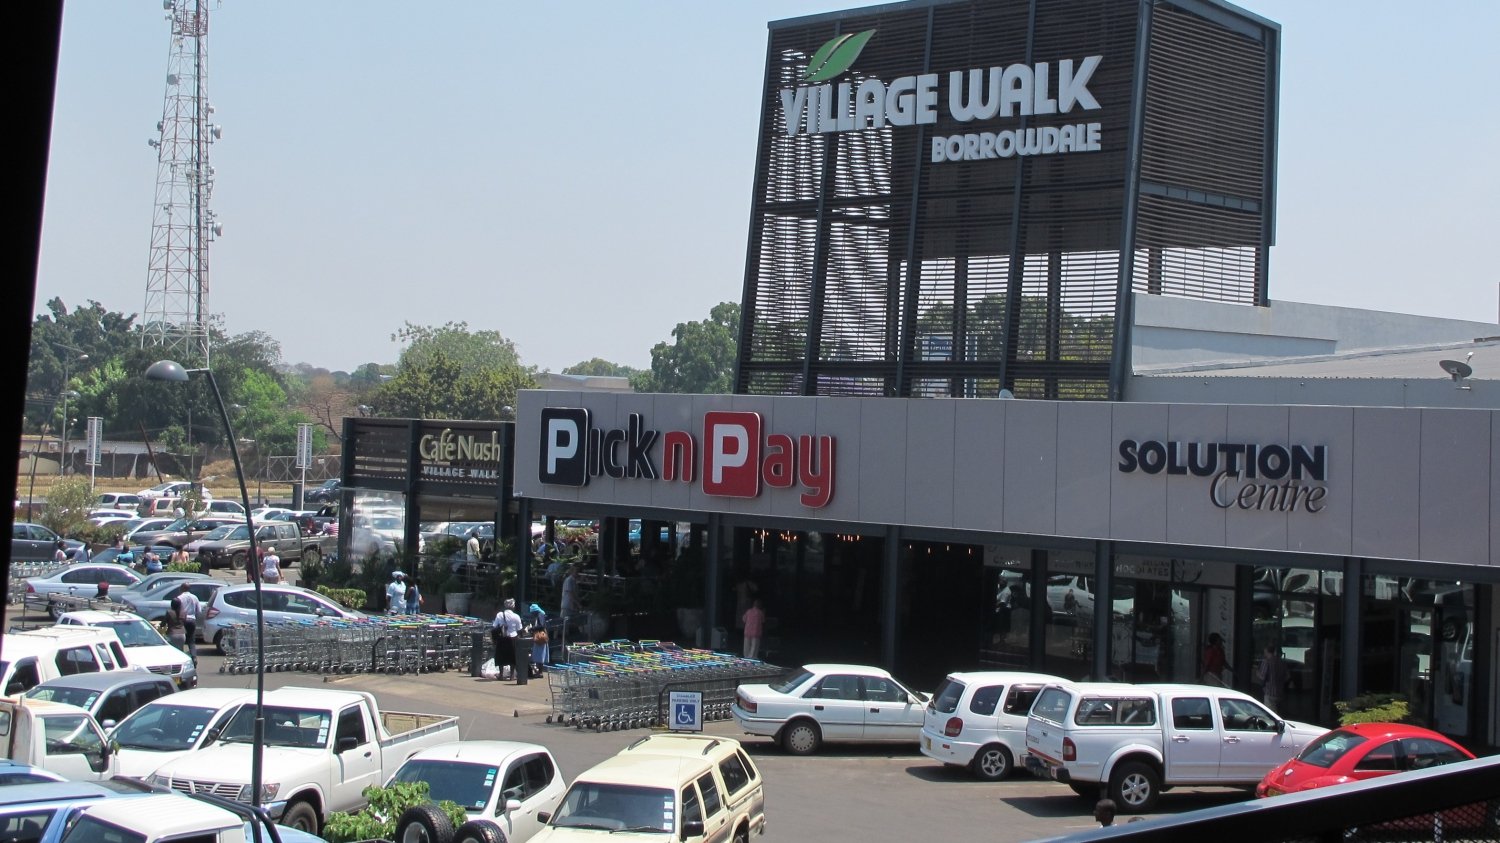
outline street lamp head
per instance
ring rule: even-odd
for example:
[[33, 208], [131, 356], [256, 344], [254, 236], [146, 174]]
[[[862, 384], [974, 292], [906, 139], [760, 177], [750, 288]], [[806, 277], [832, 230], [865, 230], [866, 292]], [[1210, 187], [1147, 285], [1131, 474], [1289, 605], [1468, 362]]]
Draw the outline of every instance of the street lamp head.
[[171, 360], [160, 360], [150, 365], [145, 372], [145, 376], [148, 380], [182, 382], [189, 380], [188, 371], [180, 364]]

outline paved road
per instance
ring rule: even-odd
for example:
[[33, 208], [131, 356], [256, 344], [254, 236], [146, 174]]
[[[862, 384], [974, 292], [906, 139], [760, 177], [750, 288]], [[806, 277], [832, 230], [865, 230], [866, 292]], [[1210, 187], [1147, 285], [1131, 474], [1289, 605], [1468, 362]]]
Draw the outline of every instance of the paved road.
[[[799, 841], [858, 839], [862, 841], [1023, 841], [1092, 829], [1091, 806], [1063, 786], [1022, 775], [1004, 783], [980, 783], [961, 770], [950, 770], [903, 745], [830, 747], [813, 757], [792, 757], [781, 752], [767, 740], [739, 734], [731, 721], [708, 723], [705, 732], [743, 739], [766, 779], [769, 839]], [[566, 774], [577, 774], [649, 732], [643, 729], [601, 733], [546, 723], [549, 695], [545, 680], [522, 687], [450, 673], [410, 676], [359, 675], [324, 678], [313, 674], [269, 673], [267, 688], [285, 685], [327, 685], [372, 691], [383, 706], [395, 710], [436, 711], [460, 715], [463, 737], [526, 740], [547, 745]], [[1171, 793], [1163, 799], [1163, 811], [1169, 813], [1217, 805], [1246, 798], [1242, 790], [1196, 789]], [[204, 686], [253, 687], [254, 677], [217, 673], [220, 658], [202, 657]]]

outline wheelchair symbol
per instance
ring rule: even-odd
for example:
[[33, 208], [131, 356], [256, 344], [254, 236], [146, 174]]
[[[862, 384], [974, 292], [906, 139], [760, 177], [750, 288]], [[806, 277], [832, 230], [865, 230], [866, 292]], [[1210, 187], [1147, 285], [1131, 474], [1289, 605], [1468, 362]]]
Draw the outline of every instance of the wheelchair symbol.
[[675, 717], [675, 722], [680, 725], [692, 725], [696, 722], [695, 711], [695, 706], [689, 703], [680, 703], [676, 706]]

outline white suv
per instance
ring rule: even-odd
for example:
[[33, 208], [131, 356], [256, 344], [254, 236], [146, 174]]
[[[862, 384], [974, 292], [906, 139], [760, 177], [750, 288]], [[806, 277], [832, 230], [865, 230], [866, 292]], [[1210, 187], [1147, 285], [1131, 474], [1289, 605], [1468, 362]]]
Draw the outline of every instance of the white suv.
[[957, 672], [948, 675], [938, 687], [926, 709], [919, 747], [924, 755], [949, 765], [966, 766], [981, 780], [997, 781], [1011, 775], [1017, 759], [1025, 759], [1027, 716], [1036, 697], [1046, 685], [1065, 681], [1055, 676], [1020, 672]]
[[[203, 639], [213, 643], [221, 654], [229, 655], [235, 643], [225, 630], [236, 624], [254, 625], [256, 618], [255, 587], [252, 583], [219, 588], [205, 613], [205, 618], [201, 625]], [[363, 613], [345, 608], [329, 598], [315, 591], [297, 586], [279, 584], [261, 586], [265, 602], [264, 613], [266, 621], [304, 620], [319, 617], [343, 618], [347, 619], [364, 617]]]

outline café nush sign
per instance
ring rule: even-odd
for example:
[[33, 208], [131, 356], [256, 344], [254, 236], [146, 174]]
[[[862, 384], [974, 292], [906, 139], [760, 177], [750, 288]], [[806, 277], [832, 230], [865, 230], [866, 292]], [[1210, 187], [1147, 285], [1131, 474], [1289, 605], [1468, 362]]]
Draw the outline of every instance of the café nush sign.
[[482, 435], [459, 433], [445, 427], [440, 432], [424, 434], [417, 443], [420, 462], [420, 475], [425, 478], [452, 480], [498, 480], [501, 474], [501, 464], [506, 455], [498, 431], [491, 430]]
[[832, 501], [836, 440], [831, 436], [767, 431], [760, 413], [722, 411], [705, 413], [700, 431], [659, 430], [648, 427], [642, 413], [631, 413], [624, 428], [595, 428], [589, 409], [552, 407], [542, 409], [538, 481], [547, 484], [583, 487], [596, 477], [624, 481], [700, 483], [703, 494], [733, 498], [753, 498], [783, 490], [796, 491], [803, 506], [820, 509]]

